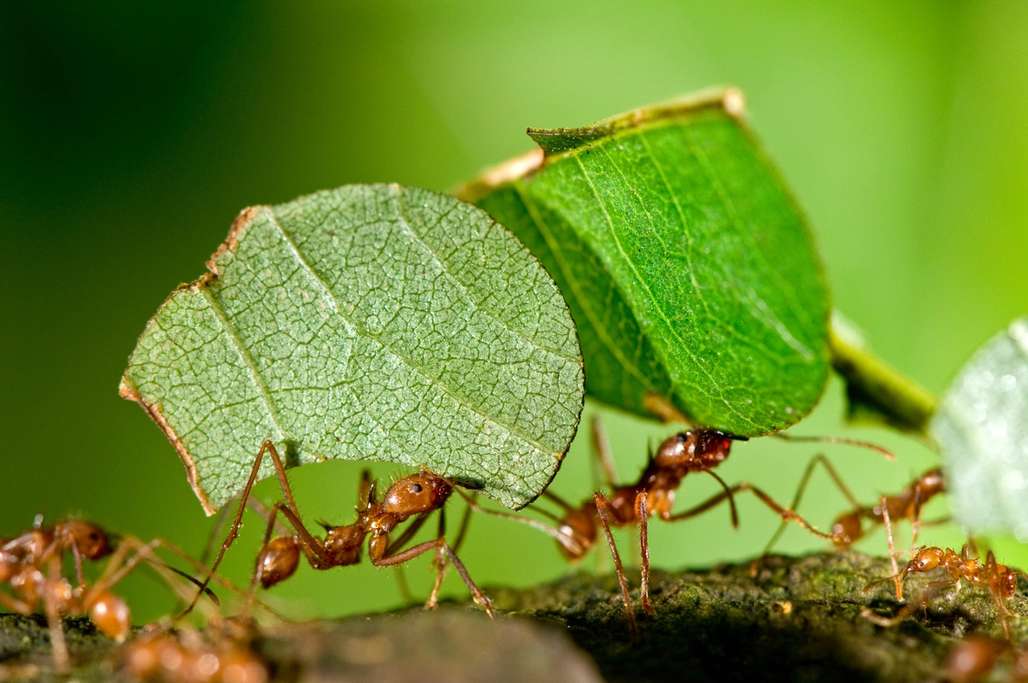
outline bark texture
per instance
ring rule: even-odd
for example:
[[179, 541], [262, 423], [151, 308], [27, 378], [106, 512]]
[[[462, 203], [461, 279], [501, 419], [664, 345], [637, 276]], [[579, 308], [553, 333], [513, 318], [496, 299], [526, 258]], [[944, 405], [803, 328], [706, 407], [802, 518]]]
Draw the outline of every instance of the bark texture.
[[[820, 681], [861, 680], [922, 682], [942, 679], [944, 658], [957, 639], [972, 631], [1002, 636], [995, 605], [987, 591], [965, 585], [949, 590], [893, 629], [876, 626], [860, 615], [864, 607], [889, 617], [900, 608], [887, 581], [867, 589], [869, 583], [890, 575], [889, 561], [854, 553], [828, 553], [793, 558], [773, 556], [755, 566], [750, 563], [683, 572], [654, 572], [651, 587], [656, 615], [639, 615], [639, 633], [633, 638], [627, 629], [614, 577], [579, 574], [528, 590], [493, 588], [489, 591], [502, 615], [493, 622], [468, 605], [448, 605], [433, 613], [418, 609], [314, 623], [268, 626], [259, 647], [279, 681], [510, 681], [591, 683], [595, 681]], [[50, 680], [46, 626], [41, 618], [0, 617], [0, 680]], [[117, 675], [115, 649], [83, 620], [69, 620], [67, 625], [79, 680], [107, 680]], [[1028, 603], [1023, 578], [1018, 593], [1008, 604], [1014, 615], [1009, 622], [1018, 641], [1028, 636]], [[914, 576], [907, 581], [907, 598], [915, 604], [925, 585], [940, 575]]]

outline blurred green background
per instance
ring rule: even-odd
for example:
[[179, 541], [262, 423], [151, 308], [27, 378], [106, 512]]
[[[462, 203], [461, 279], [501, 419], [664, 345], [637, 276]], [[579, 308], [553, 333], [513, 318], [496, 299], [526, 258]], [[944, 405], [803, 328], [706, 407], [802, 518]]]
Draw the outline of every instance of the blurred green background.
[[[137, 407], [117, 398], [118, 378], [143, 324], [174, 285], [196, 277], [240, 208], [352, 182], [393, 181], [445, 191], [489, 165], [529, 148], [525, 127], [574, 125], [710, 85], [735, 83], [747, 93], [752, 123], [811, 217], [838, 307], [860, 325], [879, 354], [938, 393], [976, 346], [1026, 310], [1028, 241], [1028, 4], [1021, 2], [562, 2], [523, 0], [519, 2], [125, 3], [118, 5], [27, 3], [7, 6], [0, 21], [0, 212], [3, 267], [2, 399], [3, 493], [0, 497], [0, 535], [14, 535], [42, 511], [49, 519], [77, 513], [142, 537], [165, 536], [198, 553], [211, 526], [188, 488], [175, 452]], [[857, 435], [879, 440], [900, 454], [895, 465], [854, 449], [830, 448], [830, 455], [862, 498], [897, 489], [936, 459], [922, 444], [885, 431], [844, 426], [839, 384], [833, 380], [820, 409], [795, 432]], [[667, 569], [757, 554], [778, 521], [750, 500], [742, 500], [743, 529], [732, 532], [724, 509], [681, 525], [651, 525], [654, 564]], [[475, 518], [463, 559], [480, 583], [526, 585], [572, 571], [542, 534], [500, 520]], [[306, 568], [273, 592], [296, 614], [334, 614], [391, 607], [400, 600], [391, 572], [363, 566], [318, 573]], [[739, 445], [719, 473], [729, 481], [748, 479], [787, 500], [813, 448], [760, 441]], [[308, 519], [351, 520], [358, 466], [330, 463], [293, 471], [298, 497]], [[606, 422], [623, 478], [636, 476], [649, 440], [668, 430], [612, 413]], [[591, 491], [587, 439], [579, 438], [554, 485], [562, 495], [577, 501]], [[823, 526], [846, 506], [826, 477], [818, 475], [802, 510]], [[252, 519], [226, 564], [229, 576], [243, 580], [256, 554], [260, 524]], [[168, 607], [169, 598], [136, 578], [126, 589], [143, 618]], [[780, 548], [796, 552], [823, 547], [816, 539], [791, 529]], [[432, 575], [425, 557], [407, 571], [418, 595], [424, 595]], [[704, 477], [682, 487], [682, 506], [713, 491]], [[928, 541], [959, 545], [962, 533], [952, 526], [930, 530]], [[1028, 564], [1028, 552], [1000, 542], [1001, 559]], [[883, 553], [884, 537], [877, 533], [860, 547]], [[266, 501], [277, 494], [272, 481], [257, 488]], [[450, 576], [450, 594], [464, 591]]]

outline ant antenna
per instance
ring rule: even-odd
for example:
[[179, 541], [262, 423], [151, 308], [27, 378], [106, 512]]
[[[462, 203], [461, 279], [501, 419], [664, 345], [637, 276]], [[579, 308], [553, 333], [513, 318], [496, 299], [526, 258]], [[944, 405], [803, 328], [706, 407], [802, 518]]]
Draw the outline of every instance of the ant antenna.
[[895, 460], [895, 456], [891, 451], [880, 445], [869, 441], [847, 437], [831, 436], [793, 435], [782, 433], [776, 433], [773, 436], [782, 440], [793, 442], [806, 443], [827, 443], [847, 445], [869, 449], [879, 453], [884, 456], [887, 460]]

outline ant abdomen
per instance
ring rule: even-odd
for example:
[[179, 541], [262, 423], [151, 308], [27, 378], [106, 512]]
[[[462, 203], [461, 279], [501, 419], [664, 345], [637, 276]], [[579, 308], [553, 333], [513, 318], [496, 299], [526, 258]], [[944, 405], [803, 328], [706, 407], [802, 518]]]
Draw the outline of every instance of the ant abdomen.
[[299, 564], [300, 552], [299, 543], [292, 537], [285, 536], [272, 539], [262, 550], [258, 561], [257, 576], [263, 588], [268, 588], [288, 578], [294, 574]]
[[102, 633], [119, 642], [123, 641], [128, 634], [131, 624], [129, 607], [121, 598], [109, 592], [103, 592], [93, 600], [89, 606], [89, 615], [91, 620]]

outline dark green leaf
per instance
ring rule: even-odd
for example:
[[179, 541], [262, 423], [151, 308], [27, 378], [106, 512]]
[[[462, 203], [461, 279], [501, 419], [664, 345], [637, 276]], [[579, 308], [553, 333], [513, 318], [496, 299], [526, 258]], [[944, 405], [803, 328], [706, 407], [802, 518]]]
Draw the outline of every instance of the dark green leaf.
[[[241, 489], [262, 440], [274, 440], [293, 465], [333, 458], [388, 461], [419, 467], [483, 487], [485, 493], [514, 508], [533, 500], [551, 480], [576, 430], [582, 403], [582, 366], [575, 330], [559, 291], [536, 260], [508, 232], [479, 209], [446, 196], [395, 186], [351, 186], [319, 193], [280, 206], [247, 208], [208, 264], [209, 273], [172, 293], [145, 328], [122, 380], [121, 395], [137, 401], [161, 427], [183, 459], [191, 483], [206, 511], [213, 512]], [[261, 476], [272, 473], [268, 462]]]
[[583, 129], [529, 130], [545, 152], [526, 156], [493, 170], [460, 191], [514, 231], [543, 262], [564, 293], [578, 326], [587, 369], [587, 389], [596, 399], [644, 415], [657, 402], [676, 408], [694, 421], [744, 435], [766, 434], [797, 422], [817, 403], [826, 380], [828, 299], [820, 265], [805, 220], [776, 172], [741, 119], [741, 97], [735, 90], [636, 111]]

